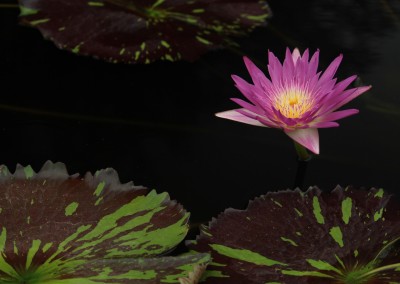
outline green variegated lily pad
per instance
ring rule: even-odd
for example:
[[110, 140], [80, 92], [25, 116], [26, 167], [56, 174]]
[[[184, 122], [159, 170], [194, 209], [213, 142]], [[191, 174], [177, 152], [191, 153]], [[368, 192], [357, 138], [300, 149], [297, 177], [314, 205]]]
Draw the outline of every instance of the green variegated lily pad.
[[242, 35], [258, 26], [264, 25], [270, 12], [265, 0], [135, 0], [95, 0], [91, 1], [73, 0], [20, 0], [21, 16], [21, 23], [38, 28], [45, 38], [52, 40], [59, 48], [68, 50], [78, 54], [89, 55], [111, 62], [140, 63], [149, 63], [157, 59], [173, 61], [182, 59], [192, 61], [208, 50], [221, 47], [232, 42], [228, 37]]
[[199, 254], [176, 257], [156, 257], [171, 250], [184, 239], [188, 230], [188, 222], [189, 214], [177, 203], [170, 200], [167, 193], [158, 194], [140, 186], [134, 186], [132, 182], [124, 184], [120, 183], [116, 172], [112, 169], [100, 170], [93, 175], [88, 173], [83, 177], [68, 174], [63, 163], [47, 162], [39, 172], [35, 173], [31, 167], [17, 166], [15, 173], [11, 174], [5, 165], [0, 167], [0, 283], [54, 284], [87, 283], [179, 283], [179, 279], [187, 277], [197, 266], [206, 264], [210, 257], [206, 254]]
[[190, 248], [198, 252], [211, 252], [213, 260], [204, 275], [205, 283], [343, 283], [347, 284], [376, 283], [400, 283], [400, 259], [399, 250], [400, 228], [400, 208], [398, 203], [381, 189], [366, 190], [349, 187], [345, 189], [338, 187], [331, 192], [324, 192], [313, 186], [306, 193], [298, 190], [269, 193], [252, 201], [245, 211], [228, 209], [204, 228], [196, 241], [188, 242]]

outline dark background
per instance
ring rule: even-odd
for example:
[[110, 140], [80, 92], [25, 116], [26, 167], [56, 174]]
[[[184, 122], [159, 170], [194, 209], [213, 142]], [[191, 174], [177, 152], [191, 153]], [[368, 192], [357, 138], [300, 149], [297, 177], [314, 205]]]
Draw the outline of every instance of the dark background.
[[[37, 171], [46, 160], [65, 162], [71, 174], [111, 167], [117, 170], [122, 182], [134, 181], [136, 185], [144, 185], [159, 192], [167, 191], [191, 213], [192, 223], [205, 222], [228, 207], [244, 209], [249, 200], [267, 192], [293, 188], [297, 165], [297, 157], [291, 140], [279, 130], [251, 126], [217, 118], [214, 113], [237, 107], [229, 98], [242, 97], [229, 76], [235, 74], [249, 79], [240, 54], [226, 49], [209, 52], [194, 62], [158, 62], [148, 65], [111, 64], [57, 49], [52, 42], [44, 40], [38, 30], [18, 25], [17, 8], [0, 8], [0, 164], [6, 164], [12, 172], [16, 164], [31, 165]], [[350, 103], [345, 108], [360, 108], [360, 114], [339, 121], [341, 127], [320, 130], [321, 153], [308, 163], [303, 190], [314, 184], [325, 190], [333, 189], [337, 184], [382, 188], [398, 194], [399, 159], [400, 107], [400, 0], [366, 1], [302, 1], [276, 0], [269, 3], [273, 13], [266, 28], [258, 28], [248, 36], [238, 39], [241, 53], [250, 57], [262, 70], [266, 71], [267, 50], [273, 51], [278, 58], [283, 59], [285, 47], [309, 48], [312, 53], [319, 47], [321, 54], [319, 71], [325, 68], [340, 52], [345, 56], [336, 76], [341, 80], [355, 74], [360, 76], [359, 84], [373, 86], [372, 90]]]

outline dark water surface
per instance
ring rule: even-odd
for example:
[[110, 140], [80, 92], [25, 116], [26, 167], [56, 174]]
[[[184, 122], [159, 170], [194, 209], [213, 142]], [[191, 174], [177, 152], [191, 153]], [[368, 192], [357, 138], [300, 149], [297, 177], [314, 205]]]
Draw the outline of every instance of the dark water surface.
[[[193, 222], [205, 222], [228, 207], [244, 209], [249, 200], [267, 192], [293, 187], [297, 165], [296, 154], [291, 140], [278, 130], [255, 127], [217, 118], [213, 113], [237, 107], [229, 98], [242, 96], [234, 86], [229, 75], [234, 74], [249, 78], [240, 54], [227, 50], [209, 52], [193, 63], [183, 62], [159, 62], [149, 65], [115, 65], [58, 50], [51, 42], [45, 41], [37, 30], [19, 26], [17, 22], [18, 9], [0, 9], [0, 119], [0, 162], [14, 171], [16, 163], [31, 164], [37, 171], [46, 160], [65, 162], [70, 173], [93, 171], [110, 166], [118, 171], [122, 182], [133, 180], [135, 184], [168, 192], [189, 211]], [[320, 130], [321, 153], [308, 164], [303, 189], [314, 184], [328, 191], [338, 184], [371, 187], [381, 187], [399, 195], [400, 155], [400, 1], [293, 1], [283, 0], [269, 2], [274, 14], [266, 28], [259, 28], [247, 37], [239, 39], [240, 51], [252, 59], [265, 71], [268, 48], [282, 60], [286, 47], [310, 48], [311, 53], [320, 48], [320, 70], [328, 65], [338, 54], [343, 53], [344, 59], [337, 75], [340, 80], [357, 73], [363, 85], [373, 85], [372, 90], [350, 103], [346, 108], [359, 108], [360, 114], [339, 121], [341, 127]]]

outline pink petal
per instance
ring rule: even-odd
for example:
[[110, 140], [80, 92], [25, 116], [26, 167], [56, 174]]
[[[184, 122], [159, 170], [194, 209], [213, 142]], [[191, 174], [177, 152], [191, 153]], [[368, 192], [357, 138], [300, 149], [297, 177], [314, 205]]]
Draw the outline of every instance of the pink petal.
[[345, 97], [340, 99], [332, 106], [331, 110], [333, 111], [339, 108], [349, 102], [363, 93], [369, 90], [372, 86], [362, 86], [364, 87], [355, 88], [347, 90], [341, 95], [341, 97]]
[[293, 126], [297, 124], [297, 120], [292, 118], [288, 118], [282, 114], [281, 113], [280, 111], [274, 108], [271, 108], [272, 112], [277, 119], [281, 122], [281, 127], [288, 126]]
[[254, 103], [253, 100], [254, 100], [254, 96], [253, 92], [254, 86], [246, 81], [240, 77], [235, 75], [231, 75], [232, 78], [235, 83], [235, 85], [244, 96], [250, 101]]
[[238, 87], [243, 88], [254, 90], [255, 89], [259, 90], [263, 90], [265, 92], [269, 93], [275, 88], [272, 83], [257, 66], [253, 63], [246, 57], [244, 57], [244, 59], [246, 66], [254, 84], [250, 84], [237, 75], [233, 75], [231, 76], [232, 78], [235, 82]]
[[232, 102], [233, 101], [243, 108], [244, 108], [254, 113], [261, 115], [263, 115], [263, 113], [262, 109], [249, 103], [238, 98], [231, 98]]
[[293, 62], [295, 65], [299, 57], [301, 57], [300, 53], [298, 48], [295, 48], [293, 51], [292, 56]]
[[344, 80], [337, 83], [334, 88], [334, 92], [336, 93], [340, 93], [344, 91], [357, 77], [356, 75], [353, 75]]
[[319, 116], [323, 116], [325, 114], [330, 113], [338, 109], [342, 106], [346, 104], [358, 96], [367, 91], [372, 87], [370, 86], [364, 86], [362, 87], [350, 89], [344, 91], [340, 94], [336, 94], [336, 96], [333, 96], [329, 95], [329, 97], [324, 99], [322, 103], [321, 102], [321, 107], [319, 111]]
[[332, 93], [332, 91], [336, 83], [336, 79], [329, 79], [331, 80], [319, 81], [317, 85], [318, 86], [316, 86], [319, 90], [316, 96], [319, 97], [325, 97], [326, 94]]
[[261, 86], [263, 80], [267, 79], [266, 78], [264, 74], [249, 58], [245, 57], [243, 57], [246, 67], [251, 77], [254, 84], [260, 86]]
[[297, 61], [295, 65], [295, 75], [300, 82], [304, 82], [305, 80], [305, 76], [309, 67], [308, 66], [309, 51], [310, 50], [306, 49], [303, 54]]
[[257, 116], [259, 117], [255, 118], [265, 126], [272, 128], [282, 128], [274, 122], [273, 122], [269, 120], [265, 117], [261, 116]]
[[319, 111], [320, 114], [323, 114], [327, 112], [330, 112], [336, 109], [332, 109], [333, 106], [342, 100], [343, 94], [349, 94], [348, 90], [344, 90], [358, 77], [354, 75], [338, 83], [333, 87], [332, 92], [331, 92], [327, 95], [319, 98], [319, 103], [321, 103], [321, 107]]
[[281, 128], [274, 122], [273, 122], [268, 118], [266, 116], [260, 115], [245, 108], [240, 108], [242, 109], [236, 109], [237, 112], [247, 117], [258, 121], [262, 123], [264, 127], [265, 126], [275, 128]]
[[262, 90], [262, 89], [248, 83], [240, 77], [236, 76], [237, 75], [232, 75], [232, 79], [234, 80], [236, 84], [235, 85], [244, 96], [252, 103], [258, 107], [259, 107], [266, 110], [270, 109], [270, 99], [265, 95], [265, 91]]
[[319, 122], [312, 124], [312, 127], [319, 128], [328, 128], [337, 127], [340, 125], [336, 122]]
[[319, 122], [324, 122], [333, 121], [347, 117], [355, 114], [359, 113], [359, 110], [357, 109], [349, 109], [345, 110], [329, 113], [325, 115], [320, 116], [317, 120]]
[[293, 56], [288, 47], [286, 50], [285, 59], [283, 63], [283, 74], [284, 78], [289, 78], [291, 79], [294, 75], [295, 66], [295, 62], [293, 60]]
[[[221, 112], [214, 114], [218, 117], [227, 119], [235, 121], [252, 125], [265, 127], [267, 126], [263, 124], [257, 120], [249, 117], [240, 113], [236, 110], [231, 110], [227, 111]], [[241, 109], [242, 111], [249, 112], [244, 109]]]
[[316, 128], [308, 128], [304, 129], [298, 129], [293, 131], [287, 130], [285, 130], [285, 133], [292, 139], [298, 143], [311, 151], [316, 154], [319, 154], [319, 142], [318, 129]]
[[318, 92], [319, 88], [318, 82], [321, 72], [316, 73], [311, 76], [306, 78], [305, 79], [304, 83], [307, 84], [308, 84], [309, 87], [308, 88], [310, 92]]
[[333, 61], [328, 67], [321, 77], [320, 80], [321, 81], [332, 79], [336, 72], [342, 60], [343, 56], [341, 55], [338, 56], [338, 57], [333, 60]]
[[307, 48], [304, 52], [302, 56], [301, 55], [301, 60], [304, 62], [308, 63], [309, 57], [309, 49]]
[[271, 81], [274, 85], [277, 84], [275, 85], [279, 84], [282, 78], [282, 65], [272, 52], [268, 52], [268, 70], [270, 75]]
[[319, 50], [317, 50], [313, 55], [309, 63], [308, 68], [308, 72], [306, 76], [309, 77], [311, 77], [318, 73], [317, 72], [319, 61]]

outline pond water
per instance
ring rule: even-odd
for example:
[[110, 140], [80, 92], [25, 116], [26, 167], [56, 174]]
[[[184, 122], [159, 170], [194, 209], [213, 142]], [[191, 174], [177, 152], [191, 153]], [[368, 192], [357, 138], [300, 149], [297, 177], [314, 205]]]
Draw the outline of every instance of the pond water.
[[387, 0], [377, 1], [299, 1], [282, 0], [269, 3], [273, 13], [266, 28], [259, 28], [246, 37], [236, 39], [240, 45], [239, 52], [227, 49], [209, 52], [194, 62], [158, 62], [147, 65], [111, 64], [59, 50], [50, 41], [45, 41], [37, 30], [18, 25], [16, 8], [0, 8], [0, 80], [2, 88], [0, 99], [0, 162], [13, 170], [16, 164], [32, 165], [37, 171], [46, 160], [65, 162], [70, 173], [82, 173], [108, 167], [116, 168], [122, 182], [134, 181], [136, 185], [143, 185], [161, 192], [168, 191], [172, 199], [178, 200], [191, 214], [192, 223], [205, 222], [228, 207], [244, 209], [249, 200], [267, 192], [293, 188], [297, 167], [297, 157], [291, 140], [282, 131], [246, 125], [214, 117], [214, 113], [235, 108], [235, 104], [229, 98], [242, 96], [229, 77], [233, 73], [249, 80], [241, 55], [247, 55], [265, 72], [267, 61], [267, 49], [283, 60], [285, 47], [315, 50], [320, 49], [320, 70], [326, 67], [338, 54], [343, 53], [344, 59], [337, 73], [339, 80], [354, 74], [359, 75], [361, 84], [374, 86], [370, 91], [348, 104], [345, 108], [359, 108], [359, 114], [339, 121], [341, 127], [320, 130], [321, 153], [308, 163], [303, 183], [303, 190], [314, 184], [325, 190], [332, 190], [337, 184], [382, 188], [399, 195], [398, 184], [400, 149], [399, 144], [400, 122], [400, 2]]

